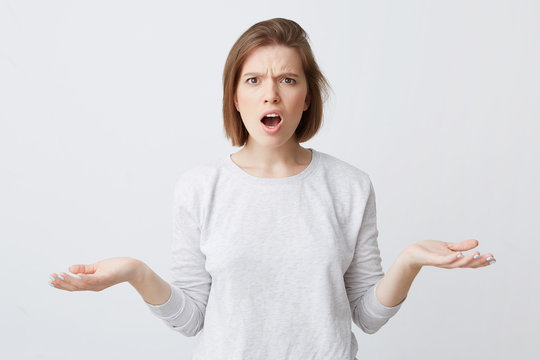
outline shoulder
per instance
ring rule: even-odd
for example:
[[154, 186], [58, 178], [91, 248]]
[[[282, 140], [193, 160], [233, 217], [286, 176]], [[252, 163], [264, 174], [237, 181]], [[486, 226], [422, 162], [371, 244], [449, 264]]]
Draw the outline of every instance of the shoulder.
[[319, 151], [321, 164], [326, 177], [332, 180], [340, 183], [344, 182], [350, 185], [360, 186], [364, 190], [368, 189], [372, 186], [370, 177], [367, 172], [357, 166], [324, 152]]
[[198, 192], [212, 185], [219, 174], [219, 160], [206, 161], [205, 163], [185, 168], [177, 175], [174, 187], [175, 189], [175, 193], [178, 194], [185, 192], [192, 192], [190, 193]]

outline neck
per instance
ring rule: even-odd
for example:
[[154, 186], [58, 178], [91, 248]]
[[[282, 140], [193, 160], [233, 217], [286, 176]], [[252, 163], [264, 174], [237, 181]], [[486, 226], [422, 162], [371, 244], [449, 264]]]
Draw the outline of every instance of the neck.
[[300, 144], [292, 139], [286, 143], [280, 146], [264, 146], [255, 142], [248, 138], [246, 145], [237, 153], [239, 158], [243, 159], [244, 164], [256, 168], [272, 170], [276, 170], [299, 165], [310, 161], [311, 157], [311, 152], [307, 149], [303, 148]]

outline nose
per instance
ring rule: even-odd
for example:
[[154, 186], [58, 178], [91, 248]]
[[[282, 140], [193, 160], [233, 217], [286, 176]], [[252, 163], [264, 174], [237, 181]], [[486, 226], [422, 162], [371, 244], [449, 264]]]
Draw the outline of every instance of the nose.
[[272, 81], [268, 81], [267, 84], [268, 84], [265, 89], [264, 96], [264, 102], [267, 103], [276, 103], [280, 101], [280, 98], [277, 89], [277, 85]]

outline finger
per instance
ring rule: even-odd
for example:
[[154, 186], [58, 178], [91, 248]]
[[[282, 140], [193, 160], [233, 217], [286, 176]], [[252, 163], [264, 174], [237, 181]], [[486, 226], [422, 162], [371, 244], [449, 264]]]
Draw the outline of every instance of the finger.
[[453, 254], [445, 255], [436, 255], [432, 256], [430, 264], [431, 265], [444, 268], [448, 267], [458, 259], [456, 257], [457, 253], [451, 253]]
[[457, 251], [445, 256], [444, 255], [445, 262], [443, 263], [450, 266], [448, 267], [457, 267], [457, 265], [463, 262], [464, 255], [462, 251]]
[[438, 266], [446, 268], [456, 268], [461, 266], [471, 260], [474, 256], [474, 254], [467, 256], [460, 251], [456, 252], [453, 252], [447, 255], [443, 256], [440, 257], [440, 262], [435, 266]]
[[458, 267], [462, 268], [475, 266], [481, 262], [480, 254], [478, 251], [474, 251], [467, 254], [459, 253], [464, 256], [460, 256], [458, 261], [456, 261], [453, 265], [453, 267]]
[[54, 287], [62, 290], [73, 291], [73, 289], [65, 281], [66, 277], [65, 273], [61, 273], [57, 274], [58, 273], [53, 273], [49, 275], [49, 284]]
[[494, 257], [491, 253], [490, 253], [479, 256], [475, 262], [471, 263], [469, 267], [474, 268], [483, 267], [495, 264], [496, 263], [496, 259]]
[[69, 271], [74, 274], [81, 274], [79, 273], [87, 274], [91, 274], [95, 273], [96, 269], [94, 264], [87, 265], [81, 264], [76, 264], [78, 265], [73, 265], [69, 267]]
[[449, 268], [475, 268], [487, 266], [494, 263], [495, 260], [492, 254], [488, 254], [482, 255], [477, 251], [465, 254], [456, 261], [449, 266]]
[[56, 288], [57, 286], [56, 287], [57, 276], [58, 278], [57, 274], [53, 273], [49, 275], [49, 280], [48, 284], [51, 286]]
[[69, 282], [79, 290], [84, 290], [99, 291], [103, 289], [104, 287], [102, 283], [101, 277], [94, 276], [94, 274], [87, 274], [79, 273], [69, 277]]
[[65, 290], [70, 291], [74, 291], [79, 290], [72, 284], [71, 280], [71, 276], [70, 276], [64, 272], [63, 272], [61, 273], [60, 273], [56, 276], [55, 287]]
[[51, 276], [56, 279], [53, 282], [51, 278], [50, 284], [52, 282], [54, 285], [54, 287], [65, 290], [70, 291], [86, 290], [84, 284], [81, 279], [69, 275], [64, 272], [57, 274], [51, 274]]
[[449, 242], [448, 245], [447, 245], [449, 249], [456, 251], [466, 251], [476, 247], [479, 243], [478, 240], [474, 239], [470, 239], [455, 243]]

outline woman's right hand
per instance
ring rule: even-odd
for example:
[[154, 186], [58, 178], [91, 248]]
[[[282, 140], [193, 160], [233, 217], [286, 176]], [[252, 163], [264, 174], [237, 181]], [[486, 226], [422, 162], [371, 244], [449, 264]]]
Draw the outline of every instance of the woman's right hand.
[[142, 263], [139, 260], [127, 257], [118, 257], [103, 260], [89, 265], [78, 264], [70, 266], [69, 271], [78, 276], [72, 276], [64, 272], [50, 274], [50, 279], [49, 284], [56, 288], [69, 291], [81, 291], [85, 290], [100, 291], [114, 285], [127, 281], [131, 281], [136, 277], [137, 271]]

